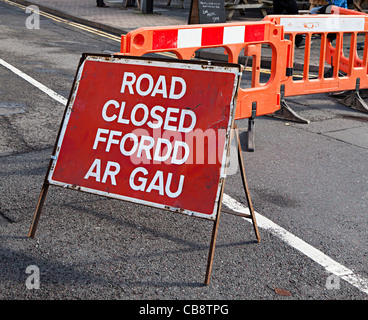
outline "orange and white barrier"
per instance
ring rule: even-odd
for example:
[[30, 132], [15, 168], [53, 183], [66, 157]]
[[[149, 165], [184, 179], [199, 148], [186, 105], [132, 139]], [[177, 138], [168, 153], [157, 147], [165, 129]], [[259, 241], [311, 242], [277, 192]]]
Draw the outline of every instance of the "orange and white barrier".
[[[220, 24], [190, 25], [140, 28], [122, 36], [120, 55], [128, 55], [141, 56], [148, 53], [163, 52], [172, 52], [180, 59], [192, 59], [198, 49], [220, 47], [224, 48], [230, 63], [237, 63], [239, 56], [243, 50], [245, 56], [252, 56], [252, 79], [250, 88], [239, 88], [235, 119], [246, 118], [274, 113], [282, 108], [284, 97], [347, 90], [356, 90], [358, 83], [360, 88], [368, 88], [368, 48], [364, 48], [363, 58], [359, 58], [356, 51], [358, 33], [367, 36], [368, 30], [368, 15], [354, 11], [332, 6], [331, 14], [266, 16], [261, 22], [224, 23]], [[294, 60], [294, 49], [295, 37], [302, 33], [305, 37], [305, 46], [303, 74], [301, 78], [295, 79], [292, 75]], [[261, 47], [265, 43], [272, 50], [271, 75], [267, 83], [261, 83], [259, 79], [261, 62]], [[317, 34], [320, 38], [319, 66], [318, 75], [314, 77], [309, 76], [312, 36]], [[348, 58], [343, 55], [343, 42], [346, 35], [350, 35], [350, 52]], [[325, 61], [333, 67], [332, 75], [325, 76]], [[334, 47], [329, 38], [332, 33], [336, 36]], [[340, 71], [346, 73], [341, 76]]]
[[[267, 21], [244, 23], [220, 24], [173, 26], [149, 28], [140, 28], [122, 36], [121, 49], [120, 54], [141, 56], [148, 53], [161, 52], [172, 52], [180, 59], [191, 59], [199, 49], [220, 47], [224, 48], [230, 63], [237, 63], [239, 55], [243, 49], [249, 55], [253, 55], [255, 61], [260, 61], [260, 45], [267, 42], [272, 48], [275, 58], [271, 70], [273, 78], [264, 88], [256, 79], [252, 80], [253, 88], [244, 89], [240, 88], [237, 100], [236, 118], [248, 118], [254, 115], [254, 104], [257, 104], [256, 112], [257, 116], [273, 113], [280, 108], [280, 91], [279, 84], [284, 77], [284, 71], [286, 67], [286, 60], [280, 58], [287, 56], [289, 41], [283, 39], [283, 27]], [[258, 65], [254, 70], [256, 75], [261, 70]]]
[[149, 28], [140, 28], [122, 36], [121, 49], [121, 53], [128, 55], [135, 55], [139, 56], [151, 52], [174, 52], [179, 59], [189, 59], [193, 57], [194, 52], [200, 48], [221, 47], [227, 47], [230, 53], [229, 57], [229, 62], [237, 62], [237, 55], [231, 53], [235, 53], [237, 47], [243, 47], [244, 43], [264, 41], [265, 39], [266, 26], [268, 23], [259, 22], [247, 25], [243, 24], [228, 24], [180, 26], [176, 26]]
[[[284, 27], [284, 33], [289, 36], [292, 43], [289, 64], [291, 68], [294, 60], [294, 44], [296, 35], [301, 34], [305, 35], [305, 47], [303, 77], [302, 79], [295, 80], [291, 77], [281, 82], [285, 85], [285, 97], [290, 96], [346, 90], [353, 90], [356, 86], [356, 80], [360, 77], [360, 87], [368, 87], [367, 64], [367, 49], [365, 48], [363, 55], [364, 59], [359, 59], [357, 53], [357, 38], [358, 34], [366, 34], [368, 30], [368, 15], [345, 9], [338, 8], [333, 6], [332, 14], [323, 14], [296, 16], [267, 16], [264, 20], [273, 22]], [[313, 79], [308, 78], [309, 72], [311, 53], [311, 44], [313, 35], [320, 36], [319, 68], [317, 78]], [[348, 35], [350, 38], [349, 44], [350, 50], [349, 57], [345, 57], [343, 53], [343, 47], [344, 37]], [[333, 67], [333, 74], [325, 78], [325, 62]], [[335, 34], [335, 48], [329, 38], [331, 34]], [[339, 70], [347, 74], [343, 76], [339, 74]], [[337, 14], [343, 12], [343, 15]]]

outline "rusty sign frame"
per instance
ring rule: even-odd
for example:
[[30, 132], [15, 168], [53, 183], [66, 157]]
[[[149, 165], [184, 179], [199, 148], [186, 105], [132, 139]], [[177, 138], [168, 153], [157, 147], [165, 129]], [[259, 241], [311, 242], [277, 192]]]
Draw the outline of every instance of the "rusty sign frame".
[[[241, 147], [237, 128], [234, 123], [236, 100], [243, 68], [241, 65], [221, 62], [215, 63], [207, 61], [192, 61], [168, 59], [159, 59], [143, 57], [128, 57], [116, 55], [92, 54], [84, 53], [81, 58], [79, 64], [60, 127], [39, 197], [37, 205], [29, 232], [27, 237], [34, 238], [49, 187], [51, 185], [85, 192], [121, 200], [174, 212], [178, 212], [186, 215], [209, 220], [214, 222], [208, 259], [205, 284], [209, 284], [215, 247], [220, 215], [227, 168], [227, 164], [230, 153], [230, 144], [235, 131], [237, 140], [238, 150], [238, 161], [241, 170], [243, 185], [250, 211], [250, 215], [246, 215], [232, 212], [225, 212], [231, 214], [239, 215], [252, 220], [255, 232], [258, 242], [260, 241], [258, 230], [247, 184], [245, 174], [241, 152]], [[213, 211], [210, 217], [197, 212], [181, 208], [177, 208], [119, 195], [109, 193], [80, 186], [73, 185], [51, 179], [55, 167], [68, 123], [73, 105], [78, 91], [78, 87], [83, 68], [85, 61], [106, 61], [122, 63], [135, 63], [139, 65], [149, 62], [151, 66], [162, 66], [175, 65], [175, 68], [202, 70], [231, 73], [235, 74], [231, 100], [229, 118], [227, 126], [221, 165], [221, 171], [218, 176], [219, 180], [216, 197], [213, 207]]]

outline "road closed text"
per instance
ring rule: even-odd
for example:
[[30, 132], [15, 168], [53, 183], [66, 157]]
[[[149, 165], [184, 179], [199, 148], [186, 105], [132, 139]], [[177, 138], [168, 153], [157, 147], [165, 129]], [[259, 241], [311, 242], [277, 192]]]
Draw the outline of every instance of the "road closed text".
[[[172, 107], [164, 107], [160, 105], [148, 106], [143, 103], [138, 103], [133, 106], [127, 106], [127, 102], [110, 99], [102, 106], [100, 115], [106, 123], [116, 122], [122, 127], [121, 131], [104, 128], [97, 128], [93, 144], [92, 150], [103, 149], [107, 154], [111, 151], [120, 152], [122, 156], [130, 157], [132, 162], [139, 158], [144, 163], [148, 160], [176, 165], [184, 164], [189, 157], [190, 149], [186, 141], [176, 140], [172, 141], [161, 137], [153, 137], [135, 130], [143, 127], [181, 133], [191, 132], [196, 126], [196, 114], [191, 110]], [[172, 77], [170, 81], [170, 88], [165, 76], [160, 75], [155, 83], [152, 76], [148, 74], [137, 75], [131, 72], [125, 72], [122, 78], [121, 93], [143, 96], [149, 95], [154, 96], [159, 95], [163, 98], [177, 100], [185, 95], [187, 86], [185, 80], [180, 77]], [[131, 173], [129, 179], [129, 186], [134, 190], [145, 192], [158, 191], [159, 195], [165, 195], [171, 198], [176, 198], [181, 194], [185, 178], [182, 174], [178, 177], [179, 181], [176, 186], [171, 186], [174, 172], [165, 173], [159, 170], [155, 172], [151, 181], [147, 181], [148, 170], [143, 167], [137, 167]], [[104, 183], [108, 181], [113, 185], [117, 185], [117, 177], [121, 168], [118, 162], [108, 161], [104, 164], [102, 159], [95, 158], [83, 179], [93, 179], [97, 182]], [[124, 125], [130, 125], [130, 131], [124, 130]]]
[[79, 67], [60, 132], [55, 155], [48, 178], [50, 183], [65, 187], [156, 207], [213, 220], [216, 213], [216, 201], [222, 181], [220, 178], [224, 171], [231, 126], [235, 110], [233, 101], [239, 73], [238, 67], [176, 61], [164, 61], [126, 57], [88, 56]]

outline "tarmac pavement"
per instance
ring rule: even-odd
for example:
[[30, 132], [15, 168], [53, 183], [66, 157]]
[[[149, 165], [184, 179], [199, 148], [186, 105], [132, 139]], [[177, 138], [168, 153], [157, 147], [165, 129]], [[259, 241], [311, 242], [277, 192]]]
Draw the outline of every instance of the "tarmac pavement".
[[184, 0], [184, 9], [180, 9], [180, 1], [173, 0], [170, 6], [166, 5], [167, 0], [155, 0], [153, 14], [145, 14], [136, 6], [129, 6], [124, 9], [122, 0], [106, 0], [105, 3], [111, 7], [107, 8], [100, 8], [96, 6], [96, 1], [92, 0], [81, 0], [77, 1], [71, 0], [60, 1], [56, 0], [17, 0], [14, 1], [26, 5], [37, 5], [40, 9], [62, 17], [72, 19], [79, 22], [111, 32], [119, 34], [124, 34], [135, 29], [142, 27], [147, 27], [171, 25], [180, 25], [187, 24], [188, 20], [190, 1]]
[[[145, 14], [136, 6], [123, 7], [122, 1], [118, 0], [104, 1], [110, 7], [106, 8], [100, 8], [95, 5], [95, 1], [91, 0], [78, 0], [80, 1], [68, 0], [61, 1], [55, 0], [15, 0], [13, 1], [25, 5], [36, 5], [42, 10], [58, 16], [109, 32], [120, 35], [142, 27], [153, 27], [173, 25], [187, 25], [189, 16], [190, 6], [190, 0], [183, 0], [184, 8], [181, 8], [181, 1], [177, 0], [172, 0], [170, 6], [167, 5], [167, 0], [154, 0], [153, 14]], [[232, 17], [227, 23], [261, 21], [263, 16], [260, 10], [247, 10], [244, 16], [236, 11]], [[199, 53], [197, 57], [210, 60], [216, 60], [227, 61], [227, 57], [224, 53], [223, 48], [211, 48]], [[312, 49], [310, 65], [310, 70], [314, 71], [318, 70], [319, 56], [319, 47], [315, 43]], [[304, 64], [304, 50], [296, 50], [294, 56], [294, 69], [300, 70]], [[265, 67], [269, 66], [272, 55], [270, 48], [266, 46], [262, 51], [262, 61], [266, 62]], [[239, 62], [243, 64], [245, 60], [244, 56], [239, 56]], [[268, 14], [272, 14], [272, 8], [267, 10]]]
[[[153, 14], [144, 14], [137, 5], [124, 7], [122, 0], [104, 0], [109, 8], [100, 8], [96, 6], [96, 1], [92, 0], [81, 0], [77, 1], [71, 0], [11, 0], [24, 5], [34, 5], [38, 6], [40, 10], [93, 27], [119, 35], [124, 34], [136, 29], [143, 27], [153, 27], [173, 25], [187, 25], [189, 16], [190, 6], [190, 0], [183, 0], [183, 9], [181, 0], [172, 0], [168, 7], [167, 0], [155, 0], [153, 4]], [[261, 21], [263, 18], [261, 11], [257, 9], [247, 10], [243, 16], [237, 10], [227, 23]], [[320, 42], [318, 36], [314, 38], [311, 47], [311, 52], [309, 64], [309, 69], [310, 73], [317, 73], [319, 68], [320, 48]], [[224, 53], [223, 48], [210, 48], [198, 53], [195, 57], [210, 60], [216, 60], [227, 61], [227, 57]], [[302, 71], [305, 64], [304, 53], [304, 49], [295, 48], [293, 66], [294, 70]], [[269, 67], [273, 56], [269, 45], [263, 45], [261, 58], [263, 67]], [[239, 63], [245, 64], [245, 57], [239, 54]], [[344, 42], [344, 50], [349, 50], [349, 38], [348, 41]], [[272, 8], [266, 10], [269, 15], [273, 13]], [[328, 64], [325, 68], [327, 71]]]
[[[0, 149], [4, 151], [0, 163], [0, 194], [6, 197], [0, 197], [0, 244], [0, 295], [2, 299], [190, 299], [198, 301], [206, 299], [355, 299], [366, 300], [366, 294], [343, 280], [335, 290], [325, 287], [331, 270], [309, 259], [289, 245], [272, 230], [261, 228], [261, 243], [254, 243], [253, 229], [234, 216], [222, 214], [211, 285], [207, 287], [201, 285], [207, 255], [211, 226], [204, 221], [147, 209], [141, 206], [57, 188], [50, 189], [36, 239], [26, 237], [45, 172], [64, 106], [4, 67], [0, 76], [2, 111], [14, 112], [3, 116], [0, 123]], [[288, 123], [267, 117], [256, 119], [256, 152], [246, 154], [246, 169], [255, 209], [274, 222], [350, 269], [363, 279], [361, 287], [367, 282], [367, 267], [366, 227], [367, 197], [366, 156], [367, 119], [366, 115], [347, 109], [326, 95], [295, 96], [288, 101], [297, 112], [312, 121], [309, 125]], [[62, 96], [67, 97], [81, 52], [108, 51], [115, 52], [118, 42], [95, 36], [86, 37], [86, 33], [55, 23], [50, 19], [43, 19], [41, 30], [23, 30], [25, 17], [24, 10], [7, 10], [1, 9], [2, 29], [2, 57], [23, 72], [37, 79]], [[238, 174], [227, 176], [226, 194], [239, 202], [245, 197]], [[24, 272], [32, 265], [38, 267], [41, 273], [41, 290], [30, 289], [25, 286], [29, 273]], [[243, 138], [248, 123], [245, 119], [237, 122]], [[292, 296], [281, 296], [274, 288], [288, 289]]]

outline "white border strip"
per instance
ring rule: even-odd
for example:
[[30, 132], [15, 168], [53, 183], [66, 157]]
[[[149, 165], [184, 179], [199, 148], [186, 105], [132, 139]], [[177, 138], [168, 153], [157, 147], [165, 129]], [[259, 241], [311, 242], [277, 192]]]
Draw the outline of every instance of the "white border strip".
[[39, 82], [8, 63], [1, 59], [0, 60], [0, 64], [19, 76], [45, 93], [55, 100], [59, 102], [64, 105], [66, 105], [68, 100], [59, 94], [50, 89]]

